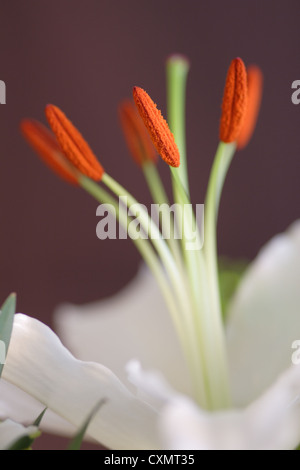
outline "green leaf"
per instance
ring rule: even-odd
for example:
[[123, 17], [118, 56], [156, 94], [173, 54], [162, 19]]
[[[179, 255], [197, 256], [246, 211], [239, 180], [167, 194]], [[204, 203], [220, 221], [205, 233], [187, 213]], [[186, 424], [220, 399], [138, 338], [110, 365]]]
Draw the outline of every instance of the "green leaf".
[[102, 399], [99, 403], [97, 403], [79, 430], [70, 443], [67, 449], [68, 450], [80, 450], [81, 445], [85, 434], [88, 427], [92, 419], [95, 415], [99, 409], [101, 407], [105, 404], [106, 400]]
[[246, 269], [248, 262], [244, 260], [231, 260], [227, 258], [220, 258], [219, 261], [219, 280], [221, 299], [222, 308], [223, 316], [225, 319], [228, 311], [228, 307], [233, 296], [235, 292]]
[[43, 418], [45, 413], [47, 409], [47, 406], [39, 415], [33, 423], [33, 425], [39, 427], [40, 423], [41, 423], [42, 419]]
[[7, 299], [2, 306], [0, 313], [0, 376], [1, 376], [5, 361], [9, 345], [11, 335], [12, 331], [14, 317], [16, 309], [16, 294], [12, 293]]
[[41, 433], [38, 430], [37, 432], [30, 436], [26, 435], [22, 436], [13, 443], [7, 450], [30, 450], [32, 444], [36, 438], [40, 436]]
[[[19, 437], [15, 442], [13, 442], [7, 450], [31, 450], [31, 446], [35, 439], [39, 437], [42, 433], [38, 430], [37, 430], [31, 434], [23, 434], [25, 435]], [[39, 427], [39, 426], [44, 415], [47, 409], [46, 407], [39, 415], [33, 423], [32, 426]]]

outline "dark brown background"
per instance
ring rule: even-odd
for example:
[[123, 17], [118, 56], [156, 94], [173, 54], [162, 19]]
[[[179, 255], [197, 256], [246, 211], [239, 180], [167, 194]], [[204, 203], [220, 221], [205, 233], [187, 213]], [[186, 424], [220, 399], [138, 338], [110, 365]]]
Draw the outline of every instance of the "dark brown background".
[[[285, 229], [299, 214], [300, 108], [291, 103], [291, 82], [300, 78], [299, 61], [299, 0], [150, 0], [52, 0], [1, 0], [0, 55], [0, 79], [7, 83], [7, 104], [0, 107], [0, 203], [1, 225], [0, 265], [1, 269], [0, 298], [4, 299], [13, 289], [18, 295], [18, 310], [51, 324], [51, 314], [56, 305], [63, 301], [82, 303], [113, 294], [133, 276], [137, 269], [139, 257], [130, 241], [99, 241], [96, 237], [96, 203], [84, 193], [63, 183], [43, 166], [19, 135], [19, 122], [24, 117], [32, 117], [44, 121], [43, 109], [46, 103], [51, 102], [61, 107], [84, 134], [107, 171], [128, 188], [143, 202], [149, 203], [150, 199], [141, 175], [128, 156], [118, 123], [117, 106], [121, 99], [131, 95], [132, 85], [144, 86], [165, 113], [165, 82], [164, 61], [169, 54], [174, 52], [186, 54], [191, 62], [187, 96], [187, 131], [189, 162], [193, 202], [203, 203], [209, 170], [218, 140], [220, 105], [227, 68], [232, 58], [240, 55], [247, 64], [255, 62], [263, 69], [265, 80], [264, 98], [256, 133], [248, 148], [236, 156], [227, 181], [222, 201], [219, 229], [219, 247], [221, 253], [237, 257], [254, 257], [258, 250], [272, 235]], [[40, 438], [39, 448], [64, 448], [66, 441], [50, 440]], [[168, 168], [161, 162], [163, 177], [168, 182]]]

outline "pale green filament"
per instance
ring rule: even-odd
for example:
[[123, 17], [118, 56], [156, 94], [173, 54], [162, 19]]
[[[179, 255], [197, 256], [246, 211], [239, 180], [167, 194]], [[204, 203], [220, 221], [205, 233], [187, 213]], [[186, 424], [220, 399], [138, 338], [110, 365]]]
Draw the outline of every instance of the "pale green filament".
[[[173, 288], [171, 292], [163, 270], [151, 246], [147, 240], [138, 238], [133, 240], [145, 260], [154, 274], [162, 290], [171, 314], [190, 368], [196, 396], [203, 406], [208, 407], [207, 403], [206, 390], [201, 371], [201, 364], [197, 349], [197, 341], [193, 324], [189, 312], [191, 311], [190, 300], [184, 287], [185, 283], [185, 279], [178, 269], [172, 255], [169, 250], [158, 229], [142, 206], [123, 187], [107, 174], [104, 174], [102, 180], [109, 188], [113, 192], [118, 196], [125, 199], [129, 208], [133, 205], [138, 205], [138, 213], [136, 216], [144, 230], [149, 236], [158, 253], [170, 280]], [[108, 204], [112, 204], [120, 221], [127, 229], [130, 237], [130, 225], [127, 215], [123, 210], [119, 211], [118, 205], [113, 197], [109, 193], [86, 177], [80, 177], [80, 185], [89, 192], [97, 201]]]
[[[190, 252], [185, 249], [186, 240], [184, 235], [182, 247], [185, 251], [184, 256], [189, 281], [192, 303], [194, 311], [194, 322], [198, 333], [199, 349], [202, 359], [205, 376], [204, 381], [207, 385], [207, 392], [209, 407], [213, 409], [225, 408], [230, 406], [229, 377], [225, 339], [225, 334], [219, 307], [219, 290], [216, 281], [217, 272], [216, 253], [216, 214], [215, 206], [211, 203], [215, 198], [219, 202], [222, 187], [219, 180], [221, 176], [218, 172], [216, 185], [214, 181], [216, 175], [212, 172], [209, 192], [211, 201], [209, 205], [205, 204], [205, 234], [204, 243], [206, 256], [201, 250]], [[184, 61], [180, 58], [175, 57], [167, 65], [168, 90], [168, 113], [173, 133], [180, 152], [180, 156], [184, 166], [172, 170], [173, 191], [175, 200], [183, 204], [190, 204], [187, 178], [186, 153], [185, 147], [184, 98], [186, 79], [187, 65], [184, 72], [182, 68]], [[226, 152], [224, 163], [221, 155], [219, 166], [220, 170], [228, 168], [230, 162], [226, 164], [228, 152]], [[184, 232], [189, 229], [188, 225], [195, 221], [195, 217], [190, 217], [189, 220], [184, 220]], [[210, 228], [207, 232], [206, 223], [207, 219]], [[201, 244], [201, 238], [198, 231], [197, 236]], [[215, 224], [210, 223], [213, 217]]]
[[165, 222], [169, 221], [169, 235], [165, 238], [175, 258], [177, 264], [179, 268], [182, 267], [182, 256], [179, 245], [177, 237], [175, 233], [175, 227], [174, 220], [170, 213], [170, 206], [168, 198], [158, 171], [156, 165], [151, 161], [146, 161], [142, 166], [144, 174], [146, 180], [154, 203], [159, 206], [160, 214], [160, 220], [162, 231], [163, 238], [165, 234], [163, 230], [164, 228], [164, 220]]
[[196, 383], [196, 391], [198, 399], [205, 403], [206, 408], [208, 406], [207, 391], [205, 384], [205, 375], [203, 372], [203, 365], [201, 356], [198, 353], [198, 341], [191, 312], [192, 312], [191, 298], [186, 287], [186, 279], [176, 264], [172, 255], [157, 226], [149, 216], [147, 212], [128, 191], [113, 179], [113, 178], [106, 173], [103, 176], [102, 181], [108, 188], [118, 196], [124, 198], [130, 210], [135, 205], [138, 209], [137, 217], [141, 225], [150, 238], [159, 255], [174, 289], [174, 294], [177, 298], [181, 312], [181, 317], [183, 321], [183, 326], [186, 332], [186, 339], [192, 352], [190, 358], [193, 364], [194, 374], [193, 378]]
[[[226, 175], [233, 157], [236, 147], [235, 143], [226, 144], [220, 141], [212, 168], [208, 186], [205, 204], [205, 234], [204, 253], [207, 266], [207, 276], [212, 308], [212, 321], [215, 334], [218, 339], [216, 342], [216, 354], [224, 364], [220, 369], [220, 373], [223, 374], [223, 382], [228, 381], [227, 364], [226, 340], [225, 340], [221, 306], [220, 293], [218, 277], [217, 238], [217, 221], [220, 199]], [[227, 400], [230, 401], [229, 388], [227, 385]], [[226, 391], [224, 387], [224, 396]]]
[[169, 58], [166, 63], [167, 81], [167, 87], [168, 121], [170, 128], [176, 139], [176, 143], [178, 147], [180, 156], [180, 165], [178, 169], [179, 178], [187, 194], [189, 195], [189, 190], [188, 175], [186, 157], [185, 117], [185, 106], [186, 84], [189, 67], [189, 63], [184, 56], [174, 55]]
[[[168, 282], [163, 268], [158, 257], [153, 249], [149, 240], [131, 237], [133, 242], [155, 277], [162, 291], [163, 295], [172, 315], [173, 320], [180, 337], [182, 336], [182, 332], [180, 320], [180, 314]], [[124, 230], [128, 231], [128, 235], [130, 236], [130, 219], [124, 207], [120, 206], [115, 198], [103, 188], [99, 186], [87, 177], [81, 175], [79, 179], [80, 185], [84, 189], [99, 202], [107, 205], [107, 210], [114, 209], [112, 215], [116, 215], [117, 219]], [[184, 340], [180, 342], [184, 347]]]

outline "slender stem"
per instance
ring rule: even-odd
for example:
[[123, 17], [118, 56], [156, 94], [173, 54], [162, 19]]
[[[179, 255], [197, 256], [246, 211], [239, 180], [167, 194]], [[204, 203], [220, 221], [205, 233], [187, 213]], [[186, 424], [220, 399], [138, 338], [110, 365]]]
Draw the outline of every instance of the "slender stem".
[[[168, 120], [180, 153], [180, 167], [171, 169], [174, 200], [181, 206], [181, 211], [177, 211], [176, 215], [177, 229], [178, 230], [178, 221], [183, 231], [182, 236], [182, 248], [187, 274], [187, 289], [190, 293], [192, 308], [193, 321], [197, 338], [198, 354], [202, 364], [202, 370], [206, 393], [206, 408], [213, 408], [214, 404], [211, 400], [211, 390], [214, 386], [214, 371], [218, 369], [212, 364], [214, 356], [213, 345], [213, 333], [210, 327], [211, 323], [208, 314], [207, 295], [205, 291], [206, 271], [205, 262], [201, 252], [202, 242], [190, 201], [187, 166], [185, 135], [185, 102], [186, 82], [189, 65], [187, 60], [181, 56], [172, 56], [167, 63], [168, 114]], [[186, 247], [190, 244], [187, 234], [193, 233], [193, 225], [195, 236], [194, 242], [197, 248], [190, 250]]]
[[161, 179], [156, 166], [152, 161], [146, 161], [142, 167], [153, 201], [157, 204], [169, 203], [168, 197], [165, 190]]
[[[189, 197], [189, 188], [187, 164], [186, 149], [185, 115], [186, 85], [189, 68], [189, 62], [184, 56], [178, 55], [172, 55], [167, 61], [166, 65], [167, 87], [167, 98], [168, 120], [170, 128], [174, 135], [175, 141], [178, 147], [180, 158], [180, 166], [174, 170], [173, 177], [175, 172], [188, 197]], [[180, 199], [180, 194], [178, 194], [178, 187], [175, 182], [174, 178], [172, 178], [173, 196], [176, 204]], [[180, 230], [180, 227], [178, 227], [179, 215], [175, 213], [175, 218], [177, 222], [175, 225], [175, 230]], [[183, 254], [185, 249], [183, 245]]]
[[177, 298], [178, 308], [181, 313], [182, 327], [184, 331], [183, 336], [189, 351], [188, 359], [192, 372], [192, 376], [194, 383], [196, 398], [204, 407], [208, 407], [207, 388], [205, 382], [205, 376], [203, 372], [203, 365], [199, 353], [197, 337], [194, 326], [191, 301], [186, 288], [186, 279], [176, 264], [167, 244], [162, 238], [159, 229], [149, 216], [147, 212], [128, 191], [110, 176], [105, 172], [101, 180], [113, 193], [120, 197], [124, 198], [128, 208], [131, 210], [134, 206], [136, 210], [135, 215], [144, 231], [148, 234], [161, 259], [173, 288], [173, 295]]
[[218, 275], [217, 244], [216, 236], [217, 230], [217, 220], [220, 198], [226, 176], [236, 148], [235, 144], [226, 144], [220, 141], [216, 154], [210, 176], [205, 203], [205, 224], [204, 228], [205, 232], [204, 253], [206, 261], [208, 277], [208, 284], [212, 307], [212, 321], [216, 337], [215, 346], [215, 354], [220, 362], [220, 369], [219, 380], [222, 386], [223, 401], [219, 403], [219, 394], [217, 389], [213, 389], [214, 397], [214, 401], [218, 403], [219, 407], [230, 406], [230, 392], [226, 345], [224, 328], [222, 316]]
[[[127, 211], [120, 205], [118, 203], [114, 197], [104, 189], [85, 176], [80, 176], [80, 185], [101, 204], [106, 204], [106, 208], [109, 212], [113, 208], [112, 214], [115, 215], [123, 229], [130, 232], [130, 219], [127, 214]], [[151, 269], [156, 273], [164, 273], [156, 255], [149, 241], [145, 239], [131, 237], [133, 242]], [[160, 278], [162, 279], [161, 274], [159, 274]]]
[[106, 173], [104, 173], [102, 181], [113, 193], [119, 197], [122, 197], [130, 210], [135, 212], [135, 216], [139, 221], [142, 227], [151, 240], [153, 244], [160, 256], [167, 270], [172, 269], [174, 274], [173, 278], [177, 283], [180, 276], [173, 257], [166, 243], [163, 239], [158, 227], [149, 216], [147, 210], [122, 186], [119, 183]]
[[[212, 409], [225, 408], [230, 404], [229, 382], [223, 324], [220, 323], [218, 306], [219, 302], [219, 289], [213, 278], [212, 259], [209, 254], [208, 261], [200, 249], [191, 252], [185, 249], [187, 241], [184, 232], [182, 248], [187, 271], [192, 303], [193, 316], [199, 343], [198, 348], [202, 361], [208, 399], [208, 406]], [[174, 134], [175, 140], [179, 148], [181, 159], [181, 164], [179, 168], [171, 169], [172, 173], [173, 192], [175, 201], [180, 203], [183, 208], [183, 223], [184, 231], [192, 231], [192, 223], [197, 227], [192, 209], [190, 209], [188, 219], [185, 215], [184, 206], [190, 207], [190, 201], [187, 174], [185, 143], [184, 105], [185, 97], [185, 87], [187, 71], [185, 61], [175, 56], [167, 63], [168, 91], [168, 112], [170, 127]], [[215, 239], [213, 232], [215, 226], [211, 226], [212, 231], [205, 231], [205, 242], [209, 242], [210, 238]], [[197, 229], [196, 232], [196, 240], [201, 244], [202, 240]], [[208, 209], [205, 205], [205, 215]], [[219, 198], [222, 187], [220, 187]]]
[[[169, 124], [179, 150], [180, 156], [180, 166], [177, 168], [171, 168], [173, 192], [175, 202], [181, 205], [181, 213], [177, 212], [176, 216], [177, 226], [177, 230], [183, 229], [183, 232], [188, 231], [189, 224], [187, 220], [181, 220], [182, 216], [185, 217], [186, 213], [183, 205], [190, 205], [186, 150], [185, 121], [185, 106], [186, 84], [189, 67], [189, 63], [187, 59], [180, 55], [173, 55], [168, 59], [166, 68], [167, 76], [167, 96], [168, 118]], [[195, 253], [189, 252], [186, 248], [187, 243], [186, 234], [182, 233], [182, 248], [188, 273], [189, 273], [190, 286], [198, 282], [195, 277]], [[199, 287], [195, 290], [199, 291]], [[180, 228], [178, 227], [179, 222]]]
[[[165, 191], [162, 181], [155, 165], [150, 161], [143, 164], [143, 169], [144, 175], [154, 202], [158, 206], [159, 214], [159, 219], [163, 236], [166, 240], [176, 260], [178, 266], [182, 266], [182, 256], [177, 237], [175, 237], [175, 231], [174, 220], [171, 214], [171, 209], [168, 197]], [[165, 229], [167, 229], [167, 234], [165, 230]]]
[[115, 198], [103, 188], [99, 186], [87, 177], [81, 175], [80, 180], [80, 186], [84, 189], [95, 199], [102, 204], [106, 204], [108, 212], [112, 207], [113, 209], [112, 214], [115, 215], [120, 224], [124, 230], [128, 231], [128, 234], [155, 277], [165, 299], [167, 305], [169, 309], [182, 345], [183, 349], [185, 349], [185, 343], [183, 339], [183, 332], [181, 325], [180, 313], [177, 306], [173, 295], [161, 264], [150, 243], [149, 240], [130, 237], [130, 219], [128, 216], [127, 212], [122, 206], [118, 204]]
[[175, 140], [179, 150], [180, 156], [180, 166], [178, 169], [180, 179], [188, 195], [189, 194], [188, 173], [187, 169], [186, 152], [185, 121], [185, 106], [186, 84], [189, 67], [189, 62], [184, 56], [174, 55], [168, 59], [166, 71], [167, 73], [167, 97], [168, 119], [171, 130], [175, 136]]
[[[204, 378], [207, 392], [207, 408], [214, 409], [215, 405], [212, 392], [216, 384], [216, 374], [218, 373], [219, 365], [215, 357], [214, 335], [214, 331], [211, 324], [210, 313], [210, 302], [207, 293], [207, 274], [205, 261], [202, 250], [202, 242], [198, 228], [196, 219], [189, 199], [180, 181], [177, 177], [176, 169], [171, 170], [176, 188], [177, 196], [182, 208], [181, 213], [183, 217], [183, 232], [182, 236], [186, 267], [188, 276], [188, 285], [193, 307], [193, 319], [198, 340], [198, 354], [202, 358]], [[190, 242], [193, 235], [193, 243]]]

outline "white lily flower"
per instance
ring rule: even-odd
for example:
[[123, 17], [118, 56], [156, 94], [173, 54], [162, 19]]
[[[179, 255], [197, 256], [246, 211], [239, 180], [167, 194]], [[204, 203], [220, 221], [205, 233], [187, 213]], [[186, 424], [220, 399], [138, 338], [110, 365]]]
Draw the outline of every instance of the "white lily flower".
[[[158, 152], [171, 168], [174, 201], [178, 205], [167, 238], [163, 236], [166, 212], [162, 210], [162, 219], [156, 223], [130, 193], [105, 172], [81, 135], [60, 109], [52, 105], [46, 107], [47, 119], [57, 139], [33, 120], [23, 123], [24, 134], [51, 167], [67, 180], [79, 185], [109, 210], [134, 241], [156, 280], [143, 268], [128, 287], [111, 299], [81, 307], [66, 305], [60, 308], [56, 316], [59, 333], [69, 351], [50, 329], [38, 321], [20, 314], [16, 316], [6, 363], [0, 384], [0, 417], [18, 417], [17, 395], [23, 392], [22, 405], [23, 420], [34, 409], [48, 407], [43, 425], [53, 430], [69, 432], [68, 426], [79, 428], [98, 402], [104, 401], [89, 425], [88, 434], [109, 448], [123, 449], [293, 449], [300, 443], [300, 369], [292, 363], [292, 348], [300, 330], [300, 289], [300, 221], [296, 222], [287, 232], [274, 238], [262, 251], [247, 271], [233, 299], [224, 324], [220, 299], [216, 239], [216, 226], [220, 198], [225, 178], [236, 148], [245, 145], [254, 126], [261, 87], [261, 77], [258, 68], [247, 73], [241, 58], [233, 59], [228, 73], [223, 100], [219, 144], [208, 185], [205, 206], [204, 246], [202, 231], [195, 223], [189, 196], [184, 139], [184, 93], [188, 64], [184, 57], [174, 56], [168, 62], [170, 120], [176, 140], [150, 97], [143, 89], [135, 87], [133, 93], [136, 106]], [[130, 103], [124, 110], [125, 128], [135, 156], [143, 170], [155, 202], [167, 201], [153, 158], [147, 150], [140, 119]], [[121, 197], [129, 213], [117, 203], [115, 196]], [[181, 225], [183, 229], [181, 242], [175, 236]], [[91, 180], [102, 181], [111, 192]], [[137, 225], [146, 236], [137, 235]], [[247, 111], [248, 96], [251, 105]]]
[[[56, 313], [59, 330], [69, 348], [86, 362], [78, 361], [65, 349], [52, 331], [39, 321], [17, 314], [6, 365], [3, 372], [5, 383], [14, 384], [42, 403], [39, 408], [30, 407], [31, 413], [40, 411], [44, 405], [78, 428], [95, 404], [102, 398], [107, 398], [107, 402], [98, 412], [89, 427], [89, 435], [110, 448], [125, 449], [153, 448], [189, 449], [294, 449], [300, 441], [300, 413], [298, 399], [300, 395], [300, 368], [291, 364], [291, 345], [300, 330], [300, 321], [297, 309], [300, 302], [300, 295], [296, 280], [300, 278], [300, 222], [296, 222], [288, 232], [276, 237], [264, 248], [248, 270], [233, 300], [228, 319], [228, 341], [234, 402], [233, 410], [209, 412], [203, 410], [186, 394], [189, 387], [185, 382], [186, 372], [182, 355], [173, 333], [172, 324], [168, 325], [168, 318], [164, 302], [151, 276], [143, 269], [134, 281], [117, 296], [112, 299], [82, 307], [64, 306]], [[126, 389], [111, 371], [96, 361], [108, 366], [125, 381], [125, 367], [127, 360], [135, 357], [153, 371], [146, 373], [133, 362], [127, 368], [129, 379], [137, 389], [137, 397]], [[11, 412], [10, 401], [14, 401], [14, 394], [10, 391], [1, 402], [2, 416]], [[147, 301], [148, 295], [155, 299], [155, 308]], [[281, 361], [272, 360], [275, 351]], [[60, 423], [55, 431], [66, 430]], [[23, 409], [27, 402], [23, 397], [22, 404]], [[240, 366], [244, 357], [245, 367]], [[52, 421], [52, 431], [56, 427]]]
[[[63, 306], [57, 312], [56, 318], [59, 332], [65, 343], [78, 357], [101, 362], [110, 367], [125, 380], [123, 365], [135, 355], [147, 369], [157, 370], [181, 396], [162, 387], [157, 376], [145, 374], [131, 367], [129, 378], [137, 387], [139, 395], [161, 411], [159, 421], [167, 448], [177, 449], [260, 448], [295, 448], [300, 441], [300, 413], [298, 401], [300, 394], [300, 368], [292, 364], [292, 344], [300, 332], [300, 318], [299, 314], [300, 296], [298, 281], [300, 277], [300, 220], [284, 234], [279, 235], [271, 240], [248, 269], [231, 304], [227, 322], [227, 344], [231, 376], [231, 388], [234, 399], [235, 410], [216, 413], [206, 413], [181, 394], [192, 391], [186, 377], [186, 368], [182, 367], [183, 357], [179, 362], [180, 350], [174, 339], [172, 325], [167, 323], [168, 316], [158, 289], [150, 276], [142, 270], [135, 281], [136, 295], [132, 284], [110, 302], [102, 302], [81, 307]], [[114, 339], [107, 341], [109, 331], [114, 331]], [[131, 347], [136, 344], [136, 355]], [[154, 304], [149, 303], [151, 298], [155, 299]], [[134, 340], [139, 333], [139, 342]]]

